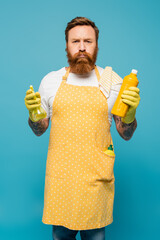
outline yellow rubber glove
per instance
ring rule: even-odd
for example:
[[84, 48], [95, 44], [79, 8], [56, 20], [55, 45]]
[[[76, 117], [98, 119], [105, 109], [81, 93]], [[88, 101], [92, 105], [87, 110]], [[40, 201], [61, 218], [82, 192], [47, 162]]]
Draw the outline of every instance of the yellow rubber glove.
[[30, 86], [30, 89], [26, 91], [26, 95], [24, 99], [25, 100], [25, 104], [27, 108], [29, 111], [29, 118], [34, 122], [35, 122], [32, 118], [32, 114], [33, 110], [37, 109], [36, 108], [41, 106], [41, 98], [40, 93], [37, 92], [35, 93], [32, 86]]
[[128, 110], [125, 117], [120, 119], [123, 121], [122, 122], [129, 124], [130, 123], [134, 121], [137, 107], [138, 107], [140, 101], [140, 97], [139, 92], [140, 92], [139, 88], [135, 87], [129, 87], [129, 89], [128, 90], [124, 90], [122, 95], [121, 96], [123, 102], [129, 105], [129, 109]]

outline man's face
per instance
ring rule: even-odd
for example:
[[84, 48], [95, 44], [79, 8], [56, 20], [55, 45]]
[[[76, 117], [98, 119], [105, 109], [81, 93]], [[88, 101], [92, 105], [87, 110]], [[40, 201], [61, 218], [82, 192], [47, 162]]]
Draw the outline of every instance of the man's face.
[[78, 74], [82, 74], [90, 72], [93, 68], [94, 68], [97, 56], [98, 48], [97, 44], [96, 43], [96, 38], [95, 31], [91, 26], [87, 26], [86, 25], [82, 26], [77, 26], [68, 31], [68, 43], [66, 43], [66, 48], [68, 60], [68, 62], [71, 68], [71, 72], [73, 72]]

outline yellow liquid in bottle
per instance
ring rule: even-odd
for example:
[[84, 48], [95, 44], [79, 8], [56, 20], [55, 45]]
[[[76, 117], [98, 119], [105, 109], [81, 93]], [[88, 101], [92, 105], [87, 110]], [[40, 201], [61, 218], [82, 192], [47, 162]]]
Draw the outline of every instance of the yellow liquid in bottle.
[[46, 118], [47, 115], [44, 109], [40, 106], [41, 107], [38, 107], [32, 111], [32, 119], [36, 122], [40, 120], [41, 119]]
[[137, 87], [138, 83], [139, 83], [137, 77], [137, 73], [136, 75], [137, 70], [132, 70], [132, 71], [129, 75], [125, 76], [119, 93], [114, 105], [111, 111], [112, 114], [115, 115], [122, 117], [126, 117], [125, 116], [128, 110], [129, 106], [129, 105], [123, 102], [122, 103], [122, 99], [121, 96], [124, 90], [128, 90], [130, 88], [128, 87], [134, 86], [132, 87]]

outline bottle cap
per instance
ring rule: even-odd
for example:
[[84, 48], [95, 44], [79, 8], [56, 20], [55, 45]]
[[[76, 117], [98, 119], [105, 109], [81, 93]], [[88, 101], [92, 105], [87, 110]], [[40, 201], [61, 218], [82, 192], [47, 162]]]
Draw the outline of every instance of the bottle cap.
[[108, 150], [112, 150], [113, 152], [113, 145], [110, 145], [108, 148]]
[[138, 71], [136, 69], [132, 69], [131, 73], [136, 74], [137, 76]]

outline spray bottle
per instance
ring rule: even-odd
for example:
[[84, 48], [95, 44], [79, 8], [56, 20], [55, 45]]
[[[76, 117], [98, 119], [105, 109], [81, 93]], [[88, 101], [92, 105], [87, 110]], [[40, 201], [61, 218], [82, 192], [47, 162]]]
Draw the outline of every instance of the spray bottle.
[[[45, 118], [47, 115], [45, 110], [40, 106], [36, 108], [31, 111], [30, 113], [32, 117], [32, 120], [35, 122], [39, 121], [41, 119]], [[32, 85], [30, 85], [30, 89], [34, 92], [34, 90]], [[34, 96], [34, 99], [36, 99], [36, 96]]]

